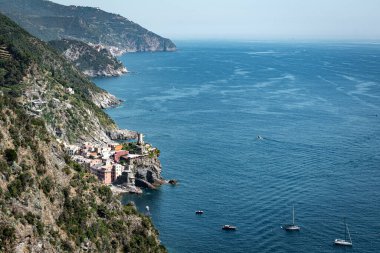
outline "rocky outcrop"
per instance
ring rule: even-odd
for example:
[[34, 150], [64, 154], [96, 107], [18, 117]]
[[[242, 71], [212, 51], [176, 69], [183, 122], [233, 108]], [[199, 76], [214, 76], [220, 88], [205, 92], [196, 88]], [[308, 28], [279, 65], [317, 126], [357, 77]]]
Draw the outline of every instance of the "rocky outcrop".
[[168, 182], [168, 184], [173, 185], [173, 186], [177, 185], [178, 181], [174, 179], [170, 179]]
[[113, 131], [107, 131], [107, 134], [111, 140], [124, 140], [137, 139], [137, 132], [135, 131], [124, 129], [117, 129]]
[[[128, 167], [135, 176], [136, 180], [135, 182], [137, 187], [147, 188], [154, 189], [158, 186], [164, 184], [165, 182], [161, 175], [161, 164], [157, 156], [144, 155], [146, 156], [142, 156], [134, 158], [130, 158], [127, 164]], [[128, 175], [126, 174], [121, 175], [114, 183], [116, 185], [128, 185]]]
[[159, 185], [164, 183], [163, 179], [161, 176], [161, 164], [158, 158], [157, 157], [143, 156], [144, 157], [140, 157], [132, 159], [131, 158], [130, 165], [129, 163], [131, 170], [136, 173], [135, 174], [136, 179], [140, 179], [144, 180], [149, 183]]
[[89, 77], [96, 77], [100, 76], [109, 77], [115, 77], [120, 76], [128, 72], [128, 70], [124, 67], [116, 69], [111, 65], [107, 65], [104, 69], [100, 70], [93, 70], [95, 69], [88, 70], [88, 69], [83, 71], [84, 74]]
[[153, 190], [157, 188], [152, 184], [145, 180], [144, 179], [136, 178], [135, 184], [137, 187], [144, 188], [153, 189]]
[[107, 48], [101, 45], [95, 44], [88, 44], [80, 41], [64, 39], [62, 40], [57, 40], [51, 41], [48, 43], [87, 76], [91, 77], [102, 76], [110, 77], [111, 76], [119, 76], [123, 74], [128, 72], [126, 67], [117, 59], [110, 52]]
[[90, 92], [92, 100], [92, 102], [102, 109], [107, 109], [105, 108], [113, 107], [119, 105], [122, 101], [118, 99], [113, 95], [107, 92], [98, 92], [96, 93]]

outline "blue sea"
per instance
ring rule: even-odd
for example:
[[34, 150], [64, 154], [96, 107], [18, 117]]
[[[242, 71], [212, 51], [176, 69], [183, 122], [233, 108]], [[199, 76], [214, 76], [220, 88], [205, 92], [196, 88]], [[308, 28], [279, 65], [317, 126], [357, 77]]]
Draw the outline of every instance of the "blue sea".
[[[146, 191], [143, 196], [129, 195], [123, 196], [123, 202], [134, 201], [142, 212], [148, 204], [155, 226], [159, 229], [161, 241], [171, 253], [185, 252], [380, 252], [380, 44], [350, 43], [282, 43], [240, 42], [201, 42], [179, 41], [177, 53], [138, 53], [125, 55], [120, 58], [131, 72], [123, 77], [94, 79], [95, 83], [125, 101], [121, 106], [106, 111], [121, 127], [144, 132], [146, 140], [160, 149], [163, 175], [166, 179], [177, 179], [180, 183], [176, 187], [165, 185], [155, 191]], [[344, 238], [344, 217], [347, 222], [353, 244], [352, 248], [341, 248], [333, 245], [334, 238]], [[294, 205], [296, 222], [301, 228], [300, 232], [289, 233], [281, 229], [281, 225], [291, 222]], [[237, 225], [238, 231], [224, 231], [220, 228], [225, 224]], [[195, 215], [195, 210], [204, 210], [203, 216]]]

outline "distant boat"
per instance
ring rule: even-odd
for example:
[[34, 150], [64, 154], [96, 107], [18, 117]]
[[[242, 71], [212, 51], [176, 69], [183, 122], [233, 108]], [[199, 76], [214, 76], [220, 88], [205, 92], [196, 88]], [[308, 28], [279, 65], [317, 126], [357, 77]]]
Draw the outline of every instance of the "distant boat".
[[257, 137], [258, 140], [264, 140], [264, 137], [263, 137], [259, 135]]
[[200, 210], [199, 210], [195, 212], [196, 214], [200, 215], [204, 213], [204, 211]]
[[147, 216], [151, 216], [150, 210], [149, 206], [146, 206], [145, 208], [146, 210], [145, 215]]
[[[347, 246], [352, 247], [352, 242], [349, 231], [348, 226], [345, 221], [345, 220], [344, 218], [345, 230], [345, 239], [335, 239], [334, 244], [335, 242], [335, 245], [343, 246]], [[348, 242], [347, 238], [347, 234], [348, 234], [349, 240]]]
[[224, 230], [235, 230], [238, 228], [235, 226], [229, 225], [225, 225], [221, 228]]
[[300, 226], [296, 225], [295, 222], [295, 216], [294, 205], [293, 207], [293, 213], [292, 224], [287, 224], [282, 226], [283, 229], [287, 231], [298, 231], [300, 230]]

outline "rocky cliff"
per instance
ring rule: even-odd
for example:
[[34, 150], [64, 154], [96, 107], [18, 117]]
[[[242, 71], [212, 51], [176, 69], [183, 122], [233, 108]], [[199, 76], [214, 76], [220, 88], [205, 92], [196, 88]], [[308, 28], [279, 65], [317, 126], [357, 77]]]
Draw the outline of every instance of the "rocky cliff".
[[90, 45], [83, 42], [72, 40], [62, 39], [64, 40], [59, 40], [49, 41], [49, 45], [55, 49], [76, 67], [81, 71], [87, 76], [91, 77], [102, 76], [119, 76], [127, 72], [127, 70], [119, 60], [114, 56], [105, 48], [99, 45]]
[[14, 20], [21, 26], [32, 34], [45, 41], [55, 40], [64, 38], [69, 39], [73, 39], [89, 43], [105, 45], [110, 51], [116, 53], [146, 51], [172, 51], [176, 50], [175, 44], [171, 41], [158, 35], [119, 15], [108, 13], [97, 8], [61, 5], [45, 0], [0, 0], [0, 11]]
[[[161, 164], [159, 159], [155, 156], [144, 156], [132, 159], [131, 159], [127, 166], [130, 167], [129, 168], [135, 176], [136, 186], [143, 188], [157, 189], [155, 188], [165, 183], [165, 180], [161, 176]], [[124, 174], [119, 177], [114, 183], [114, 185], [124, 186], [128, 186], [128, 175]]]
[[122, 206], [112, 193], [109, 187], [101, 185], [95, 177], [65, 155], [62, 144], [56, 138], [70, 142], [77, 142], [83, 140], [110, 141], [106, 132], [116, 129], [114, 122], [100, 109], [102, 103], [95, 104], [98, 98], [107, 93], [94, 85], [46, 44], [28, 34], [5, 16], [0, 15], [0, 236], [0, 252], [151, 252], [167, 252], [159, 242], [158, 235], [149, 218], [138, 213], [132, 205]]

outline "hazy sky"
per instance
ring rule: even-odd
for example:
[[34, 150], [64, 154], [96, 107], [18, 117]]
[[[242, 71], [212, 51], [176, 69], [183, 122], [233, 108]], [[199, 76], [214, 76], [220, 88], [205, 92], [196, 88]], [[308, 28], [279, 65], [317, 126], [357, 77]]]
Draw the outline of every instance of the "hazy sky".
[[328, 40], [334, 39], [341, 40], [380, 40], [380, 0], [52, 0], [65, 5], [78, 5], [98, 7], [106, 11], [119, 14], [163, 36], [175, 39], [203, 38], [230, 39], [286, 39], [305, 40], [309, 39]]

